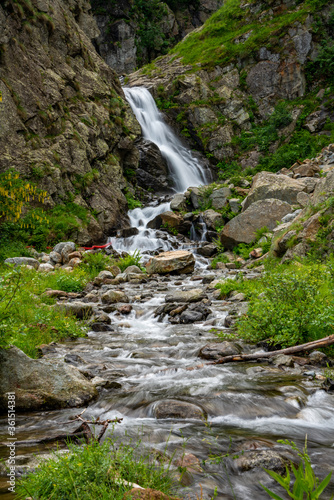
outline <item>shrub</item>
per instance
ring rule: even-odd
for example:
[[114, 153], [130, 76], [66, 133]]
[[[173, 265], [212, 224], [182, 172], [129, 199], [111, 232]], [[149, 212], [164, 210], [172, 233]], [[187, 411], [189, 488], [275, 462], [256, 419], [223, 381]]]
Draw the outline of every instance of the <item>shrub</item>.
[[139, 250], [136, 250], [131, 256], [130, 254], [123, 258], [118, 259], [120, 260], [115, 261], [115, 265], [116, 265], [120, 268], [123, 273], [125, 269], [130, 266], [135, 265], [142, 269], [142, 271], [146, 269], [142, 267], [140, 263], [141, 261], [141, 255]]
[[153, 460], [146, 454], [139, 450], [140, 441], [135, 444], [124, 444], [113, 437], [108, 439], [101, 445], [96, 442], [82, 446], [69, 445], [69, 453], [55, 453], [53, 458], [40, 464], [34, 472], [20, 480], [17, 490], [17, 499], [28, 497], [40, 500], [54, 498], [58, 500], [90, 500], [94, 499], [109, 500], [119, 500], [123, 499], [125, 492], [132, 489], [131, 485], [123, 484], [122, 479], [130, 483], [134, 482], [145, 488], [150, 488], [161, 491], [168, 495], [172, 494], [172, 480], [169, 468], [165, 469], [163, 465], [154, 465]]
[[69, 273], [60, 269], [55, 274], [50, 276], [49, 283], [52, 288], [60, 290], [67, 292], [80, 292], [84, 289], [87, 284], [88, 280], [87, 274], [81, 269], [74, 269], [72, 273]]
[[84, 254], [83, 260], [89, 273], [97, 275], [100, 271], [104, 270], [110, 263], [111, 262], [109, 257], [102, 252], [99, 252], [95, 253], [88, 253]]
[[238, 321], [238, 333], [245, 339], [252, 342], [267, 340], [273, 344], [279, 344], [284, 347], [302, 343], [321, 338], [332, 333], [334, 322], [334, 297], [332, 291], [333, 279], [329, 268], [318, 264], [304, 266], [289, 266], [285, 268], [280, 266], [263, 277], [260, 284], [264, 293], [259, 296], [251, 298], [247, 315]]

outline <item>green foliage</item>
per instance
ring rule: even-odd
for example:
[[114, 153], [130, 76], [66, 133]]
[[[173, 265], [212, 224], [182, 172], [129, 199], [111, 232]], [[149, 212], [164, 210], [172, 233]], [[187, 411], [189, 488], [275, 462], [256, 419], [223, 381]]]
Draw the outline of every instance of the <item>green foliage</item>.
[[40, 464], [34, 472], [23, 478], [19, 481], [17, 499], [24, 498], [28, 495], [37, 500], [46, 500], [52, 498], [59, 500], [90, 500], [94, 499], [109, 500], [122, 500], [126, 491], [130, 490], [133, 486], [124, 484], [122, 480], [132, 483], [140, 484], [143, 488], [150, 488], [161, 491], [168, 495], [172, 493], [172, 478], [168, 467], [154, 464], [153, 460], [147, 453], [140, 450], [140, 441], [136, 443], [125, 444], [113, 437], [108, 439], [101, 445], [95, 442], [81, 446], [69, 445], [69, 453], [63, 453], [57, 452], [53, 458]]
[[[207, 69], [219, 65], [225, 65], [233, 59], [249, 56], [260, 47], [264, 45], [279, 50], [281, 42], [280, 37], [286, 31], [287, 27], [298, 21], [302, 22], [309, 13], [316, 12], [325, 1], [306, 0], [296, 9], [281, 11], [274, 16], [265, 13], [259, 25], [258, 16], [250, 16], [250, 5], [240, 9], [240, 0], [227, 0], [219, 10], [207, 20], [200, 31], [191, 34], [170, 51], [183, 59], [184, 64], [200, 64]], [[242, 83], [246, 83], [245, 78], [241, 75]], [[235, 43], [237, 39], [242, 39], [242, 43]], [[267, 8], [264, 4], [263, 11]], [[248, 36], [243, 38], [244, 34]]]
[[111, 261], [109, 257], [105, 254], [102, 252], [97, 252], [95, 253], [85, 253], [84, 256], [83, 260], [89, 273], [97, 275], [99, 272], [105, 269], [110, 265]]
[[43, 211], [38, 215], [32, 212], [30, 219], [22, 219], [22, 210], [28, 206], [29, 202], [36, 201], [43, 203], [47, 197], [47, 193], [37, 188], [37, 186], [19, 177], [19, 173], [12, 169], [0, 174], [0, 219], [13, 222], [18, 223], [20, 227], [33, 227], [39, 220], [43, 221], [45, 218]]
[[121, 270], [123, 273], [126, 268], [130, 266], [135, 265], [142, 269], [142, 271], [146, 269], [142, 267], [140, 263], [141, 261], [141, 255], [139, 250], [136, 250], [132, 255], [130, 254], [125, 257], [121, 258], [113, 263], [118, 266]]
[[142, 203], [134, 197], [132, 193], [127, 189], [126, 189], [125, 193], [125, 197], [127, 201], [128, 205], [128, 209], [131, 210], [142, 207]]
[[233, 143], [239, 146], [241, 150], [248, 150], [253, 148], [257, 145], [260, 151], [268, 151], [269, 145], [278, 140], [279, 139], [278, 130], [285, 127], [291, 123], [292, 119], [290, 112], [288, 109], [286, 102], [283, 101], [278, 104], [270, 117], [261, 125], [253, 125], [250, 131], [243, 131], [240, 136], [235, 136]]
[[75, 337], [84, 336], [86, 330], [77, 320], [60, 309], [53, 307], [55, 300], [42, 295], [47, 288], [54, 288], [60, 283], [62, 287], [72, 291], [75, 288], [82, 289], [84, 279], [80, 270], [74, 270], [71, 278], [65, 278], [61, 271], [59, 276], [45, 273], [38, 273], [34, 270], [27, 270], [22, 268], [10, 269], [4, 267], [1, 271], [0, 286], [0, 347], [5, 347], [9, 345], [15, 345], [31, 357], [38, 357], [38, 351], [36, 347], [41, 344], [49, 343], [53, 341], [59, 341], [67, 337]]
[[274, 270], [266, 273], [258, 283], [258, 291], [261, 295], [251, 297], [248, 314], [238, 321], [238, 332], [241, 337], [252, 342], [267, 340], [273, 344], [279, 344], [285, 347], [318, 339], [333, 333], [334, 320], [333, 272], [332, 271], [333, 265], [331, 261], [327, 266], [316, 264], [303, 265], [279, 266]]
[[57, 270], [56, 273], [50, 275], [49, 279], [47, 280], [50, 287], [51, 288], [67, 292], [82, 292], [87, 284], [88, 282], [88, 278], [87, 274], [84, 270], [79, 268], [75, 268], [71, 273], [61, 269]]
[[[322, 482], [315, 476], [307, 450], [306, 440], [302, 453], [294, 443], [287, 440], [280, 440], [277, 442], [290, 446], [295, 452], [296, 450], [301, 460], [298, 468], [295, 467], [294, 463], [290, 460], [290, 467], [295, 477], [291, 485], [291, 480], [292, 480], [288, 466], [286, 466], [286, 475], [284, 476], [269, 470], [265, 470], [285, 491], [293, 500], [318, 500], [323, 492], [329, 484], [332, 475], [331, 471]], [[278, 500], [284, 500], [284, 499], [261, 484], [261, 485], [271, 498]]]
[[176, 229], [178, 228], [173, 227], [168, 224], [168, 222], [161, 224], [162, 229], [163, 228], [168, 230], [167, 231], [171, 234], [175, 235], [175, 236], [179, 234], [178, 230]]
[[217, 268], [217, 264], [220, 262], [224, 263], [228, 263], [229, 261], [228, 257], [222, 253], [219, 253], [216, 257], [215, 256], [211, 262], [211, 267], [212, 269], [216, 269]]

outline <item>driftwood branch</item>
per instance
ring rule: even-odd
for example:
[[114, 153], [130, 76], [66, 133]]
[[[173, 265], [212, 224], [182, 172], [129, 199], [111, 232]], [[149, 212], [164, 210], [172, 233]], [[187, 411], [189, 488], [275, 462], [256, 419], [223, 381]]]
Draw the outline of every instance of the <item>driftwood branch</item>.
[[283, 349], [279, 350], [262, 353], [243, 354], [237, 355], [232, 355], [226, 356], [214, 362], [208, 363], [210, 365], [222, 364], [232, 362], [238, 362], [247, 361], [270, 358], [282, 354], [286, 355], [293, 354], [299, 352], [312, 350], [317, 348], [324, 347], [334, 344], [334, 334], [329, 336], [315, 341], [309, 342], [304, 344]]
[[[87, 410], [87, 408], [80, 413], [81, 414], [76, 415], [69, 421], [62, 423], [65, 424], [70, 424], [76, 421], [81, 422], [80, 426], [70, 433], [56, 435], [56, 436], [35, 440], [16, 441], [16, 446], [23, 445], [32, 445], [48, 443], [58, 441], [77, 441], [83, 439], [88, 444], [94, 441], [100, 442], [110, 423], [121, 423], [123, 419], [117, 417], [114, 419], [108, 419], [103, 421], [99, 421], [99, 416], [96, 421], [86, 420], [82, 418], [83, 413]], [[102, 427], [97, 437], [94, 436], [88, 424], [95, 425], [101, 425]], [[6, 442], [1, 443], [0, 441], [0, 445], [6, 445]]]

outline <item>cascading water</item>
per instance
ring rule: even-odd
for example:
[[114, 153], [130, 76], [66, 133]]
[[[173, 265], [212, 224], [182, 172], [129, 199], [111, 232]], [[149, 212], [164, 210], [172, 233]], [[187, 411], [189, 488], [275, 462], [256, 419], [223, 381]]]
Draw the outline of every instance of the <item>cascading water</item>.
[[[156, 144], [159, 148], [162, 155], [166, 160], [174, 186], [175, 192], [184, 192], [188, 187], [206, 184], [208, 180], [204, 170], [197, 159], [193, 157], [190, 151], [183, 146], [172, 130], [163, 120], [162, 114], [160, 113], [150, 92], [145, 87], [124, 88], [125, 95], [142, 129], [142, 133], [144, 138]], [[138, 229], [138, 234], [127, 239], [122, 238], [112, 239], [113, 247], [117, 250], [131, 252], [137, 249], [144, 251], [152, 251], [158, 249], [165, 251], [172, 248], [171, 243], [156, 236], [155, 230], [147, 228], [147, 223], [158, 215], [171, 209], [169, 202], [153, 207], [137, 208], [129, 212], [131, 226]]]
[[155, 143], [159, 148], [163, 157], [166, 159], [176, 192], [183, 192], [190, 186], [198, 186], [208, 183], [203, 169], [198, 160], [193, 157], [188, 149], [184, 147], [172, 130], [164, 121], [162, 115], [159, 111], [152, 96], [146, 88], [142, 87], [134, 87], [132, 88], [124, 88], [125, 95], [137, 119], [141, 126], [143, 137], [148, 140]]

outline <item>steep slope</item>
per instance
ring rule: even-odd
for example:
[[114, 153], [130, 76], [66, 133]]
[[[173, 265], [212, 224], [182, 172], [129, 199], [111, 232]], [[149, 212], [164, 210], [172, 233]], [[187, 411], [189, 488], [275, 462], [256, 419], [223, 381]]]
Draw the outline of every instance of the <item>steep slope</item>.
[[201, 26], [205, 20], [223, 4], [222, 0], [167, 0], [163, 3], [159, 0], [123, 0], [115, 2], [108, 0], [91, 0], [93, 11], [101, 33], [96, 41], [98, 49], [101, 55], [112, 68], [120, 74], [134, 71], [137, 67], [149, 62], [158, 56], [164, 54], [194, 28]]
[[332, 3], [327, 0], [284, 1], [276, 0], [268, 2], [254, 1], [227, 0], [219, 11], [212, 16], [203, 26], [190, 34], [167, 55], [131, 75], [128, 80], [129, 85], [144, 85], [149, 87], [160, 106], [194, 147], [205, 152], [217, 169], [219, 176], [225, 178], [248, 167], [276, 171], [284, 167], [289, 167], [298, 159], [313, 156], [323, 147], [334, 140], [333, 130], [334, 112], [333, 106], [334, 88], [334, 42], [333, 38], [334, 14]]
[[126, 221], [127, 202], [124, 194], [127, 185], [124, 175], [124, 169], [137, 168], [139, 153], [133, 142], [140, 134], [140, 127], [126, 102], [116, 74], [97, 54], [91, 42], [99, 33], [90, 11], [90, 3], [86, 0], [4, 0], [0, 6], [0, 86], [2, 101], [0, 105], [0, 173], [12, 167], [24, 177], [35, 182], [51, 196], [50, 207], [60, 204], [84, 208], [90, 214], [86, 223], [73, 235], [79, 243], [96, 242]]

